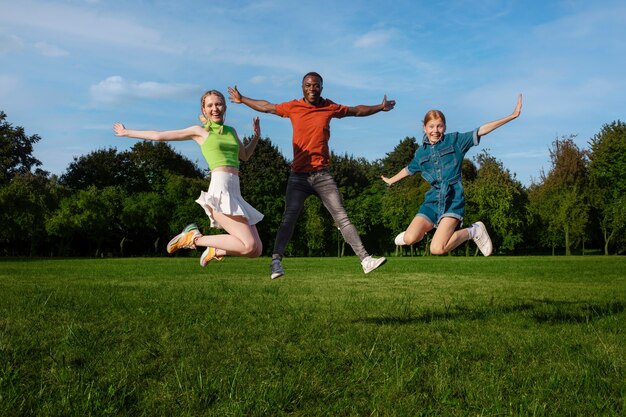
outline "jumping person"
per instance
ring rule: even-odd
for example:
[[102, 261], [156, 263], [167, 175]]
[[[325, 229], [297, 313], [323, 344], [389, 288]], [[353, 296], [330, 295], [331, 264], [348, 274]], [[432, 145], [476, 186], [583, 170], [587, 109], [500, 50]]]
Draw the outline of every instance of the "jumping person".
[[464, 156], [472, 146], [478, 145], [482, 136], [519, 117], [522, 106], [522, 95], [520, 94], [515, 108], [512, 114], [506, 117], [483, 125], [473, 131], [462, 133], [455, 132], [446, 134], [446, 118], [440, 110], [431, 110], [427, 112], [423, 121], [423, 143], [416, 151], [413, 159], [409, 165], [390, 178], [382, 176], [382, 180], [389, 185], [418, 172], [431, 185], [418, 212], [406, 230], [395, 237], [395, 245], [410, 245], [422, 240], [426, 233], [436, 228], [430, 247], [430, 252], [438, 256], [449, 252], [468, 240], [473, 239], [484, 256], [489, 256], [493, 251], [492, 243], [484, 224], [480, 221], [465, 229], [460, 229], [464, 215], [465, 205], [464, 191], [461, 182], [461, 169]]
[[363, 105], [352, 107], [337, 104], [328, 99], [322, 98], [323, 80], [319, 74], [311, 72], [303, 76], [302, 85], [303, 98], [277, 104], [242, 96], [236, 86], [228, 88], [230, 100], [234, 103], [242, 103], [257, 111], [290, 118], [292, 124], [293, 136], [292, 141], [294, 156], [285, 196], [285, 208], [274, 245], [271, 264], [271, 278], [275, 279], [284, 275], [282, 260], [286, 247], [293, 234], [295, 226], [306, 200], [309, 196], [314, 195], [320, 199], [333, 218], [343, 237], [359, 258], [363, 269], [366, 274], [377, 268], [385, 262], [385, 258], [372, 258], [365, 249], [355, 227], [349, 219], [343, 204], [340, 192], [329, 170], [330, 162], [329, 140], [331, 119], [352, 116], [360, 117], [372, 115], [381, 111], [388, 111], [394, 108], [395, 102], [384, 97], [381, 104], [369, 106]]
[[207, 247], [200, 257], [200, 264], [204, 266], [213, 259], [221, 260], [228, 255], [256, 258], [262, 253], [262, 244], [255, 224], [262, 220], [263, 215], [243, 199], [240, 192], [239, 171], [239, 160], [248, 160], [253, 153], [260, 137], [260, 123], [258, 117], [253, 119], [254, 136], [245, 147], [240, 140], [234, 128], [224, 125], [224, 117], [226, 110], [226, 102], [223, 94], [215, 90], [209, 90], [201, 98], [201, 121], [203, 125], [194, 125], [183, 129], [167, 131], [133, 130], [127, 129], [120, 123], [115, 123], [113, 127], [116, 136], [124, 136], [146, 140], [163, 141], [172, 141], [193, 140], [199, 145], [211, 172], [210, 184], [207, 192], [202, 191], [196, 202], [202, 206], [209, 217], [212, 227], [224, 229], [229, 234], [211, 235], [202, 235], [196, 224], [190, 224], [167, 244], [167, 253], [172, 253], [180, 249], [194, 249], [198, 247]]

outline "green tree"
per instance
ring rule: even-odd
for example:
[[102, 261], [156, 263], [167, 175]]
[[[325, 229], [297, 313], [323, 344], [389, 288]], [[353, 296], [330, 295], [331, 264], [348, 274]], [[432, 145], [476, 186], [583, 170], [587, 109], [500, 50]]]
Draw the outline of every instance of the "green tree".
[[124, 234], [122, 228], [121, 215], [125, 193], [121, 187], [106, 187], [102, 189], [92, 186], [61, 200], [58, 209], [53, 212], [46, 222], [46, 229], [49, 234], [60, 239], [59, 244], [60, 255], [76, 254], [81, 255], [90, 254], [98, 256], [108, 253], [116, 253]]
[[[171, 236], [177, 233], [188, 223], [197, 222], [206, 232], [210, 232], [209, 221], [203, 210], [195, 201], [201, 191], [208, 189], [208, 181], [198, 167], [188, 159], [178, 154], [166, 143], [144, 142], [136, 143], [130, 151], [120, 152], [113, 148], [97, 150], [87, 155], [75, 158], [61, 178], [63, 184], [75, 191], [75, 195], [63, 201], [60, 208], [48, 220], [48, 230], [59, 238], [65, 252], [80, 251], [87, 247], [95, 247], [97, 253], [104, 251], [125, 255], [134, 254], [160, 253]], [[102, 202], [101, 211], [96, 209], [100, 199], [98, 192], [111, 199]], [[99, 221], [106, 222], [101, 226], [95, 225]]]
[[363, 190], [358, 196], [350, 200], [346, 201], [346, 209], [350, 214], [350, 218], [361, 236], [365, 248], [372, 254], [382, 254], [387, 252], [393, 241], [392, 231], [387, 228], [383, 222], [382, 210], [383, 198], [387, 187], [380, 179]]
[[470, 159], [464, 158], [462, 164], [462, 176], [464, 187], [472, 182], [477, 179], [478, 173], [478, 169], [474, 163]]
[[204, 234], [210, 234], [216, 230], [211, 231], [210, 221], [203, 208], [195, 201], [199, 196], [201, 191], [207, 191], [209, 184], [209, 178], [190, 178], [174, 174], [168, 174], [166, 177], [166, 182], [160, 193], [162, 199], [161, 206], [169, 212], [167, 229], [163, 231], [162, 238], [169, 238], [167, 240], [161, 239], [163, 243], [162, 248], [164, 249], [167, 242], [171, 236], [177, 234], [189, 223], [196, 223]]
[[556, 219], [556, 213], [558, 209], [558, 196], [554, 193], [545, 185], [541, 183], [532, 183], [528, 190], [528, 211], [529, 215], [527, 220], [528, 228], [536, 232], [527, 237], [527, 241], [533, 242], [537, 248], [550, 248], [552, 255], [555, 255], [556, 248], [565, 246], [562, 232]]
[[[417, 174], [406, 178], [390, 187], [384, 186], [384, 191], [381, 197], [381, 222], [390, 235], [388, 239], [389, 245], [393, 246], [393, 238], [399, 233], [406, 229], [415, 216], [424, 198], [424, 195], [431, 186]], [[381, 162], [383, 175], [390, 177], [394, 175], [409, 164], [412, 159], [417, 148], [415, 138], [406, 137], [397, 144], [391, 152], [387, 153]], [[427, 245], [427, 239], [425, 239], [417, 245]], [[412, 254], [413, 248], [410, 248]]]
[[626, 229], [626, 178], [626, 124], [618, 120], [610, 124], [605, 124], [600, 131], [590, 141], [589, 167], [592, 201], [604, 241], [604, 253], [608, 256], [611, 243], [617, 238], [621, 236]]
[[[249, 160], [241, 162], [240, 171], [241, 190], [243, 198], [264, 215], [263, 220], [257, 224], [257, 229], [262, 240], [265, 253], [270, 253], [273, 247], [274, 239], [279, 226], [284, 208], [284, 195], [290, 170], [288, 162], [269, 138], [260, 139], [253, 155]], [[250, 138], [244, 138], [244, 143], [248, 143]]]
[[375, 181], [380, 181], [376, 174], [379, 170], [375, 163], [371, 163], [364, 158], [357, 158], [347, 154], [341, 155], [331, 152], [331, 162], [330, 171], [339, 189], [344, 200], [349, 200], [357, 197], [368, 187]]
[[171, 204], [167, 203], [162, 195], [155, 192], [142, 192], [129, 195], [124, 199], [121, 217], [122, 228], [124, 235], [120, 244], [120, 254], [123, 256], [131, 254], [131, 251], [125, 249], [129, 246], [137, 248], [133, 253], [142, 254], [150, 252], [158, 255], [164, 235], [169, 233], [168, 224], [172, 213]]
[[157, 190], [164, 185], [167, 180], [166, 173], [169, 173], [189, 178], [203, 178], [206, 174], [194, 163], [186, 157], [176, 152], [167, 142], [138, 141], [126, 155], [125, 155], [131, 163], [135, 174], [141, 185], [141, 191], [150, 191]]
[[7, 185], [0, 187], [0, 249], [6, 255], [27, 255], [32, 256], [46, 252], [48, 241], [45, 226], [45, 218], [57, 207], [59, 196], [59, 189], [54, 179], [50, 179], [40, 172], [36, 174], [27, 171], [26, 173], [16, 173]]
[[554, 140], [550, 150], [551, 166], [550, 170], [547, 174], [541, 173], [541, 184], [537, 185], [532, 194], [534, 199], [532, 211], [539, 215], [549, 231], [559, 230], [562, 234], [566, 255], [571, 255], [571, 246], [584, 241], [589, 209], [587, 153], [577, 147], [573, 140], [575, 135]]
[[119, 153], [116, 148], [111, 147], [107, 149], [100, 149], [79, 157], [74, 157], [65, 172], [60, 178], [60, 183], [75, 191], [88, 189], [89, 187], [104, 188], [110, 186], [117, 186], [122, 187], [130, 191], [139, 191], [144, 187], [137, 186], [138, 182], [138, 173], [134, 170], [127, 153]]
[[17, 173], [25, 174], [31, 172], [32, 168], [40, 166], [41, 162], [33, 156], [33, 145], [41, 139], [39, 135], [26, 135], [23, 127], [14, 127], [6, 121], [6, 114], [0, 110], [0, 186], [7, 184]]
[[326, 254], [326, 248], [328, 241], [328, 237], [332, 235], [331, 231], [333, 223], [329, 221], [330, 215], [322, 211], [326, 211], [321, 201], [317, 198], [308, 198], [305, 202], [301, 222], [303, 225], [303, 233], [301, 236], [304, 240], [307, 250], [306, 256], [321, 256]]
[[503, 164], [484, 150], [474, 158], [480, 167], [474, 180], [467, 183], [466, 188], [467, 209], [471, 212], [471, 218], [475, 220], [481, 219], [489, 225], [491, 237], [494, 243], [494, 247], [509, 251], [515, 250], [523, 240], [523, 232], [526, 216], [525, 208], [527, 203], [527, 197], [521, 184], [510, 171], [504, 168]]
[[201, 178], [205, 175], [196, 165], [187, 158], [177, 153], [169, 144], [162, 142], [141, 141], [136, 143], [130, 151], [120, 152], [115, 148], [101, 149], [92, 152], [86, 155], [74, 158], [60, 179], [62, 184], [74, 190], [83, 190], [92, 186], [103, 188], [111, 186], [121, 187], [128, 192], [144, 192], [155, 191], [164, 186], [167, 181], [166, 172], [192, 178]]
[[390, 176], [395, 174], [401, 169], [407, 166], [412, 159], [418, 146], [415, 137], [406, 137], [395, 146], [393, 151], [386, 154], [382, 161], [382, 169], [386, 176]]
[[[384, 237], [386, 233], [382, 224], [380, 198], [383, 187], [380, 178], [381, 165], [377, 162], [371, 162], [363, 158], [356, 158], [348, 154], [340, 155], [331, 152], [331, 172], [344, 201], [344, 206], [351, 221], [355, 226], [364, 245], [372, 253], [381, 251], [384, 247]], [[335, 247], [339, 256], [343, 256], [346, 248], [346, 243], [335, 225], [332, 230], [327, 231], [327, 250], [330, 254], [335, 252]]]

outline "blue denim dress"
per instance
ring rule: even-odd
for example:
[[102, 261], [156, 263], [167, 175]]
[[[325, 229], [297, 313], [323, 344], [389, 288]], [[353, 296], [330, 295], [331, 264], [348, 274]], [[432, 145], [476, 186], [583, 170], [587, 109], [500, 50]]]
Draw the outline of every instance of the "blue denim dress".
[[443, 217], [452, 217], [457, 219], [462, 223], [464, 215], [465, 204], [464, 191], [461, 180], [461, 172], [464, 156], [471, 147], [479, 144], [478, 128], [473, 131], [462, 133], [457, 132], [445, 134], [439, 142], [432, 145], [424, 134], [423, 143], [416, 151], [413, 159], [405, 169], [411, 176], [420, 171], [423, 178], [431, 185], [431, 189], [425, 193], [424, 201], [416, 215], [426, 217], [435, 227]]

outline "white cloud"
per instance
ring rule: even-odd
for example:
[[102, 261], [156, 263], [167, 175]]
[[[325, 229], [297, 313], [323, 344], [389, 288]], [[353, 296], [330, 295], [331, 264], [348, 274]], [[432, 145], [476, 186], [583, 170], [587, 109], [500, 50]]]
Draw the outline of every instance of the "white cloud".
[[250, 80], [252, 84], [263, 84], [263, 83], [267, 82], [268, 77], [260, 75], [255, 75], [257, 76], [253, 76]]
[[358, 48], [366, 48], [377, 47], [382, 46], [386, 44], [392, 39], [393, 35], [393, 30], [374, 30], [376, 31], [371, 31], [357, 38], [354, 43], [354, 46]]
[[4, 7], [0, 17], [3, 26], [21, 28], [22, 30], [26, 27], [48, 33], [68, 35], [75, 41], [97, 41], [109, 44], [124, 45], [130, 47], [173, 52], [177, 52], [181, 50], [180, 46], [173, 45], [161, 36], [158, 31], [141, 25], [140, 23], [114, 13], [101, 13], [86, 6], [75, 6], [26, 0], [21, 2], [12, 2], [11, 7]]
[[22, 49], [24, 45], [23, 41], [19, 36], [13, 35], [0, 34], [0, 54], [6, 53]]
[[69, 55], [68, 52], [56, 46], [49, 44], [45, 42], [38, 42], [33, 45], [43, 56], [52, 57], [59, 57]]
[[184, 97], [201, 92], [201, 87], [193, 84], [161, 83], [149, 81], [142, 82], [127, 80], [120, 76], [111, 76], [89, 88], [93, 103], [112, 104], [130, 100], [143, 99], [156, 99]]

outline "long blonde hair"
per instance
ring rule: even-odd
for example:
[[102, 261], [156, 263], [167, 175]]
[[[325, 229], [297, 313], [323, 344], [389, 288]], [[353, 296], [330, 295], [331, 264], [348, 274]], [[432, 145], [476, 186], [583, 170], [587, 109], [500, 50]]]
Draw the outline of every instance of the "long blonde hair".
[[[222, 93], [216, 90], [207, 90], [201, 98], [201, 114], [199, 115], [199, 119], [204, 127], [209, 121], [203, 112], [204, 104], [205, 99], [210, 95], [214, 95], [219, 97], [222, 101], [224, 105], [224, 113], [227, 107], [225, 97]], [[223, 124], [219, 133], [222, 134], [223, 132]], [[208, 131], [208, 126], [207, 129]]]

